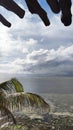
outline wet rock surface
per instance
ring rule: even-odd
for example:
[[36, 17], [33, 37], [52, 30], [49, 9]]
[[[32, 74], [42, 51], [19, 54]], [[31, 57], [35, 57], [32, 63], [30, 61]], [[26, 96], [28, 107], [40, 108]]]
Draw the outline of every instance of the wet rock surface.
[[63, 115], [65, 116], [62, 115], [58, 116], [60, 115], [47, 114], [42, 116], [42, 118], [38, 118], [38, 116], [36, 119], [36, 117], [32, 119], [30, 118], [30, 114], [29, 116], [25, 115], [20, 115], [22, 114], [18, 115], [19, 116], [15, 115], [15, 116], [17, 123], [17, 125], [12, 124], [0, 129], [1, 130], [73, 130], [73, 117], [67, 116]]

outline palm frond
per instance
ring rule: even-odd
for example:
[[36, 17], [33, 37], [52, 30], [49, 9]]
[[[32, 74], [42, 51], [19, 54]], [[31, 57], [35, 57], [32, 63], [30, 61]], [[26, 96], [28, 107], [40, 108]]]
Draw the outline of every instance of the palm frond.
[[6, 94], [2, 91], [0, 91], [0, 106], [6, 106], [7, 107], [8, 106], [8, 102], [6, 98]]
[[42, 107], [48, 107], [48, 105], [44, 99], [40, 96], [36, 94], [32, 93], [27, 93], [25, 94], [26, 98], [28, 98], [32, 107], [33, 106], [34, 106], [35, 103], [36, 107], [39, 107], [37, 106]]
[[2, 83], [0, 85], [0, 90], [2, 90], [7, 93], [19, 92], [23, 92], [24, 90], [22, 84], [15, 78], [14, 78], [10, 80]]
[[2, 105], [0, 105], [0, 110], [5, 114], [3, 115], [7, 115], [7, 116], [12, 118], [14, 124], [16, 124], [16, 121], [13, 115], [9, 109]]
[[16, 92], [24, 92], [24, 90], [22, 85], [16, 78], [12, 78], [14, 79], [11, 79], [11, 81], [14, 85], [16, 90]]
[[50, 107], [48, 103], [46, 103], [46, 101], [40, 96], [36, 94], [30, 93], [15, 93], [17, 94], [13, 94], [9, 95], [7, 100], [9, 101], [11, 106], [10, 107], [12, 106], [13, 111], [14, 109], [17, 110], [16, 108], [18, 108], [18, 110], [22, 110], [20, 109], [25, 110], [26, 108], [29, 109], [31, 108], [33, 110], [34, 108], [35, 112], [41, 112], [39, 111], [40, 109], [42, 113], [44, 111], [46, 113], [50, 111]]

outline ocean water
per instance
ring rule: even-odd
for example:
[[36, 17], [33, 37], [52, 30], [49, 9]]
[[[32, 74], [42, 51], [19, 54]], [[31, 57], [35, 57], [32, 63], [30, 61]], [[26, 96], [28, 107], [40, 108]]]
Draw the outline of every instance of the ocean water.
[[[73, 113], [73, 77], [16, 77], [22, 84], [24, 88], [24, 92], [26, 93], [27, 92], [35, 93], [43, 97], [46, 102], [50, 105], [52, 111], [55, 112], [68, 112]], [[6, 81], [5, 77], [3, 82]]]
[[24, 90], [25, 92], [29, 92], [36, 93], [43, 97], [46, 102], [50, 105], [51, 109], [51, 111], [56, 113], [57, 112], [59, 114], [64, 114], [69, 115], [69, 114], [73, 116], [73, 77], [33, 77], [35, 78], [29, 77], [31, 78], [27, 77], [29, 78], [25, 77], [27, 78], [19, 78], [19, 80], [23, 85], [24, 86]]
[[24, 87], [24, 91], [27, 92], [42, 93], [53, 93], [68, 94], [72, 94], [73, 92], [73, 77], [20, 77], [22, 78], [18, 78], [21, 83], [22, 83]]

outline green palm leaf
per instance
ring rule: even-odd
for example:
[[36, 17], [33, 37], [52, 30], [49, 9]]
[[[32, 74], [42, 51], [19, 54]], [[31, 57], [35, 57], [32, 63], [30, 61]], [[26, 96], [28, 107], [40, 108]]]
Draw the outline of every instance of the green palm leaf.
[[2, 83], [0, 85], [0, 90], [2, 90], [7, 93], [19, 92], [23, 92], [24, 90], [22, 84], [15, 78], [14, 78], [10, 80]]
[[32, 111], [34, 108], [35, 112], [40, 112], [39, 110], [41, 110], [41, 112], [43, 111], [46, 113], [50, 111], [50, 107], [48, 103], [47, 104], [45, 100], [44, 102], [44, 99], [40, 96], [36, 94], [30, 93], [17, 93], [15, 94], [10, 94], [7, 98], [9, 99], [6, 99], [10, 102], [10, 106], [11, 104], [13, 111], [15, 109], [16, 111], [16, 107], [19, 111], [20, 110], [22, 109], [23, 110], [27, 108], [30, 109], [28, 108], [32, 108]]
[[0, 85], [0, 109], [1, 113], [5, 114], [3, 115], [9, 115], [7, 116], [12, 117], [14, 123], [16, 123], [15, 119], [13, 115], [9, 109], [9, 101], [7, 99], [7, 95], [11, 93], [19, 92], [23, 92], [24, 90], [22, 84], [15, 78], [14, 78], [10, 80], [2, 83]]
[[16, 78], [12, 78], [14, 79], [11, 79], [11, 82], [14, 84], [16, 92], [24, 92], [24, 90], [22, 85]]

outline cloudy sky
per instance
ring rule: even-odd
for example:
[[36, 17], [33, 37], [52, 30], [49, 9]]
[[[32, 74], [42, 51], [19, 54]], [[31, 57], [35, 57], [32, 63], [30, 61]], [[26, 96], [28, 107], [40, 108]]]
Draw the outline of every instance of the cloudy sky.
[[[53, 14], [50, 9], [46, 2], [44, 3], [45, 0], [39, 0], [44, 9], [47, 11], [49, 19], [50, 19], [51, 25], [46, 27], [41, 20], [38, 15], [32, 15], [28, 10], [25, 2], [24, 1], [25, 0], [19, 0], [18, 4], [24, 9], [27, 10], [23, 19], [21, 19], [17, 16], [11, 12], [8, 11], [1, 7], [0, 8], [1, 11], [6, 18], [12, 23], [13, 23], [11, 28], [4, 27], [0, 22], [0, 74], [3, 75], [7, 73], [8, 74], [22, 74], [20, 75], [29, 74], [40, 74], [44, 75], [45, 74], [54, 76], [55, 75], [59, 75], [63, 76], [67, 75], [68, 76], [72, 76], [73, 74], [73, 22], [70, 27], [66, 27], [61, 23], [60, 16], [62, 14]], [[71, 9], [73, 14], [73, 6]], [[23, 1], [23, 5], [22, 4]]]

